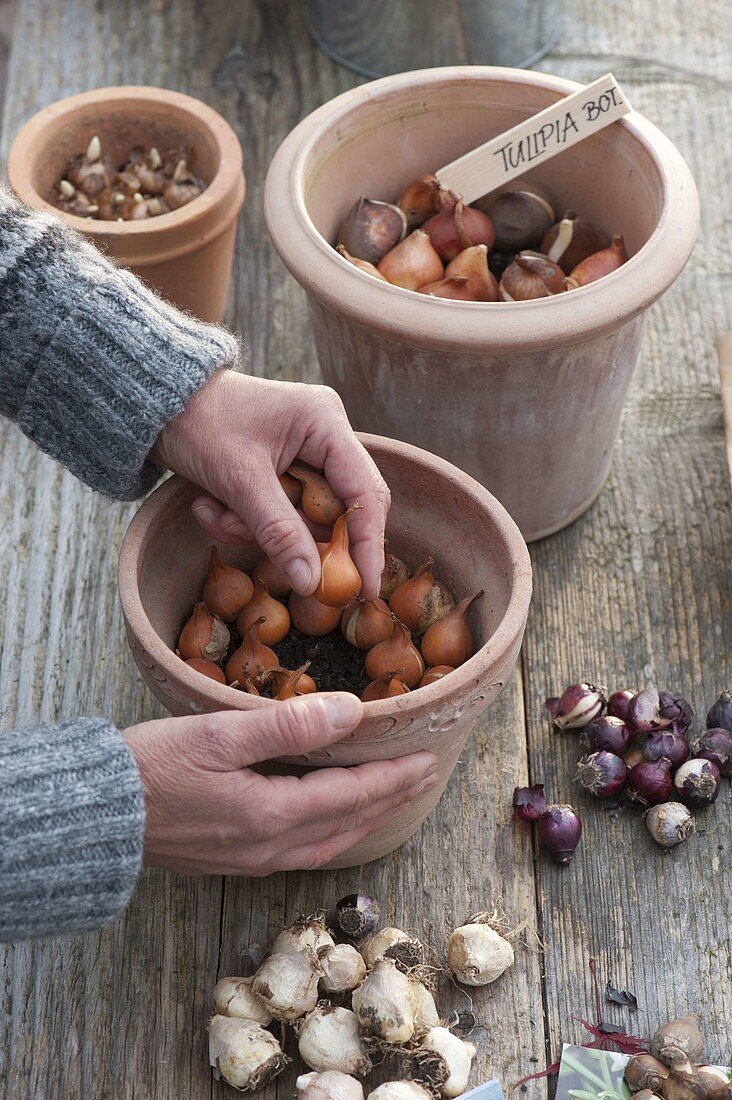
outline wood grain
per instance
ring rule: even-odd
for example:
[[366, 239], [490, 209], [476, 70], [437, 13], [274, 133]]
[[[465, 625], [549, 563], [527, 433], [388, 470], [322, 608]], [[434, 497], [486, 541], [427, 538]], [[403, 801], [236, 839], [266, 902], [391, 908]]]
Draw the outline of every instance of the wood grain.
[[[603, 976], [639, 994], [638, 1021], [611, 1011], [609, 1017], [644, 1032], [680, 1010], [703, 1009], [711, 1059], [729, 1057], [732, 981], [730, 953], [730, 790], [707, 817], [707, 832], [667, 855], [654, 848], [634, 814], [613, 824], [571, 786], [576, 739], [552, 735], [540, 709], [543, 695], [582, 675], [616, 685], [640, 685], [646, 675], [688, 692], [701, 712], [732, 678], [732, 583], [728, 566], [732, 523], [713, 350], [713, 339], [729, 328], [727, 251], [724, 241], [730, 151], [718, 136], [730, 132], [722, 0], [710, 0], [689, 20], [682, 0], [644, 0], [628, 19], [627, 4], [590, 1], [571, 7], [564, 38], [541, 68], [588, 82], [611, 67], [634, 105], [662, 125], [689, 158], [702, 190], [703, 227], [699, 246], [684, 277], [652, 312], [608, 487], [593, 510], [570, 530], [533, 548], [537, 589], [521, 669], [478, 728], [439, 808], [414, 840], [399, 852], [361, 870], [277, 876], [259, 881], [182, 878], [147, 872], [124, 918], [98, 935], [12, 947], [2, 955], [1, 1096], [5, 1100], [196, 1100], [233, 1094], [210, 1079], [205, 1050], [205, 1026], [215, 977], [242, 969], [241, 950], [251, 941], [267, 943], [285, 922], [359, 886], [379, 894], [389, 919], [409, 926], [439, 950], [451, 925], [502, 896], [510, 918], [530, 920], [549, 944], [547, 959], [522, 951], [512, 972], [473, 998], [486, 1030], [475, 1080], [497, 1074], [507, 1084], [544, 1063], [546, 1029], [550, 1053], [582, 1033], [570, 1016], [592, 1014], [586, 959], [595, 953]], [[273, 254], [261, 217], [264, 174], [276, 147], [294, 124], [314, 107], [359, 81], [327, 59], [309, 42], [296, 0], [20, 0], [3, 123], [3, 153], [22, 121], [61, 95], [116, 82], [167, 85], [201, 97], [230, 119], [243, 143], [249, 191], [239, 230], [229, 321], [248, 342], [248, 370], [267, 377], [319, 380], [303, 294]], [[81, 713], [104, 713], [122, 726], [160, 714], [138, 679], [124, 641], [116, 594], [115, 559], [131, 508], [97, 498], [37, 452], [8, 424], [0, 427], [0, 726], [18, 725]], [[536, 881], [529, 836], [509, 822], [510, 793], [530, 773], [558, 800], [575, 799], [585, 811], [585, 839], [572, 867], [561, 872], [540, 859]], [[279, 1079], [269, 1094], [292, 1096], [291, 1073]]]

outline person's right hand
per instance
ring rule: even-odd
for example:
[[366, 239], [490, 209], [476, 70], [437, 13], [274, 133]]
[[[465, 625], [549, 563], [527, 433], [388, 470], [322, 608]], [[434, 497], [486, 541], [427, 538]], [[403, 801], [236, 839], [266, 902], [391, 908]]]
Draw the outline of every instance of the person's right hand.
[[178, 872], [264, 876], [277, 871], [316, 868], [328, 863], [374, 831], [388, 824], [409, 802], [436, 785], [437, 758], [429, 752], [347, 768], [324, 768], [301, 776], [262, 776], [251, 766], [281, 756], [297, 756], [340, 740], [359, 724], [363, 707], [357, 696], [338, 692], [313, 694], [248, 712], [234, 710], [192, 717], [162, 719], [129, 727], [124, 733], [141, 772], [146, 804], [144, 863]]

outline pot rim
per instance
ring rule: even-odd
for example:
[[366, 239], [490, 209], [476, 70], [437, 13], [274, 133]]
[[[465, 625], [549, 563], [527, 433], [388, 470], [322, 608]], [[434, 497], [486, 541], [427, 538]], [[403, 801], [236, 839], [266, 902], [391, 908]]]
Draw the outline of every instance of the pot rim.
[[654, 125], [635, 110], [611, 125], [625, 128], [651, 157], [663, 187], [662, 216], [647, 242], [620, 269], [598, 281], [564, 295], [520, 303], [470, 303], [430, 297], [378, 281], [342, 258], [316, 229], [306, 209], [304, 197], [305, 182], [315, 143], [328, 131], [339, 128], [346, 133], [351, 112], [362, 106], [418, 93], [427, 86], [494, 83], [526, 85], [557, 93], [557, 99], [585, 87], [578, 82], [538, 72], [487, 66], [451, 66], [400, 73], [356, 87], [325, 103], [297, 125], [280, 146], [270, 165], [265, 184], [265, 217], [270, 236], [281, 258], [299, 283], [329, 308], [368, 329], [375, 329], [394, 339], [436, 349], [460, 348], [463, 352], [514, 351], [566, 345], [613, 330], [647, 308], [664, 293], [684, 268], [695, 242], [699, 220], [698, 196], [691, 172], [675, 145]]
[[[431, 476], [458, 483], [484, 510], [489, 512], [510, 559], [512, 584], [507, 608], [495, 631], [472, 657], [447, 677], [416, 691], [398, 697], [398, 709], [393, 699], [364, 702], [364, 718], [406, 717], [425, 706], [475, 687], [476, 682], [489, 678], [524, 631], [532, 592], [532, 568], [528, 548], [517, 526], [504, 507], [482, 485], [450, 463], [415, 446], [381, 436], [357, 433], [369, 453], [406, 453]], [[186, 665], [160, 637], [149, 620], [141, 599], [137, 579], [138, 564], [148, 538], [148, 528], [163, 508], [188, 482], [178, 474], [167, 479], [152, 492], [131, 519], [121, 546], [118, 567], [118, 581], [120, 600], [128, 629], [167, 680], [180, 686], [191, 697], [205, 698], [211, 710], [256, 710], [271, 705], [275, 700], [255, 697], [209, 680]]]
[[[29, 206], [60, 219], [95, 243], [103, 245], [120, 262], [143, 266], [147, 263], [159, 263], [192, 250], [219, 234], [238, 214], [244, 199], [245, 188], [242, 147], [234, 130], [221, 115], [202, 101], [183, 93], [147, 85], [120, 85], [94, 89], [57, 100], [34, 115], [21, 127], [13, 141], [8, 155], [7, 174], [13, 192]], [[172, 112], [185, 123], [185, 117], [195, 117], [205, 125], [218, 146], [219, 162], [215, 175], [200, 196], [184, 206], [146, 221], [132, 222], [94, 221], [63, 212], [45, 199], [31, 182], [38, 158], [43, 155], [49, 130], [63, 125], [65, 118], [80, 108], [97, 107], [102, 118], [105, 108], [126, 103], [132, 107], [136, 101], [156, 107], [169, 118]]]

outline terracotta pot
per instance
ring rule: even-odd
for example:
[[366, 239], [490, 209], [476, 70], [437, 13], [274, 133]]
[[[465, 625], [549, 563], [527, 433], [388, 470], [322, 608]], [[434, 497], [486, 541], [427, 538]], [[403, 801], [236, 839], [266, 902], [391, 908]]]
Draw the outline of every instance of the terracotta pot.
[[[207, 321], [221, 321], [226, 308], [237, 222], [245, 191], [241, 147], [233, 130], [217, 112], [192, 97], [155, 87], [120, 86], [94, 90], [57, 101], [31, 118], [16, 136], [8, 157], [8, 176], [13, 190], [27, 205], [62, 218], [121, 265], [127, 267], [174, 304]], [[138, 222], [93, 221], [60, 212], [49, 201], [68, 161], [85, 149], [93, 135], [99, 134], [103, 151], [122, 164], [133, 145], [190, 149], [193, 169], [208, 185], [202, 195], [187, 205], [169, 213]]]
[[407, 181], [446, 163], [581, 87], [576, 83], [536, 72], [471, 66], [413, 71], [363, 85], [328, 102], [301, 122], [280, 147], [271, 165], [266, 183], [265, 214], [272, 239], [286, 266], [307, 291], [323, 378], [341, 394], [354, 427], [404, 439], [442, 455], [484, 483], [508, 509], [529, 541], [550, 534], [576, 519], [595, 499], [608, 472], [623, 403], [638, 352], [644, 313], [679, 275], [691, 252], [699, 222], [695, 184], [681, 155], [660, 131], [635, 112], [525, 175], [548, 191], [559, 215], [571, 208], [583, 213], [608, 232], [623, 232], [632, 258], [617, 273], [567, 295], [524, 303], [478, 304], [430, 298], [386, 284], [356, 269], [332, 249], [340, 222], [359, 195], [393, 201]]
[[[288, 761], [289, 766], [340, 766], [396, 757], [429, 747], [441, 760], [439, 785], [409, 807], [404, 816], [339, 859], [338, 866], [356, 865], [391, 852], [413, 834], [440, 798], [478, 714], [496, 697], [514, 668], [523, 635], [532, 590], [529, 554], [517, 528], [502, 506], [479, 484], [443, 460], [403, 443], [366, 435], [362, 438], [391, 488], [393, 500], [388, 527], [389, 547], [414, 567], [432, 554], [440, 564], [440, 575], [458, 597], [483, 588], [487, 595], [473, 606], [471, 624], [479, 647], [475, 655], [455, 672], [429, 686], [397, 698], [365, 704], [365, 717], [356, 731], [337, 744]], [[127, 530], [120, 557], [119, 585], [129, 644], [143, 678], [160, 701], [175, 715], [230, 709], [255, 710], [277, 705], [205, 679], [178, 659], [172, 649], [206, 576], [209, 539], [190, 514], [190, 504], [198, 489], [175, 476], [162, 484], [141, 507]], [[226, 561], [250, 568], [259, 554], [221, 545], [220, 552]]]

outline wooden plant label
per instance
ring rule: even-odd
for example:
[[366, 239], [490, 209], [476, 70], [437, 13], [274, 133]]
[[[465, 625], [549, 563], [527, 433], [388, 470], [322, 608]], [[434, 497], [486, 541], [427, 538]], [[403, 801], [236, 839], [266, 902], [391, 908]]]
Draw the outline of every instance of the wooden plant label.
[[608, 73], [582, 90], [562, 98], [555, 104], [521, 122], [516, 126], [438, 170], [436, 175], [442, 185], [460, 194], [466, 204], [476, 200], [605, 127], [630, 111], [631, 107], [612, 74]]

